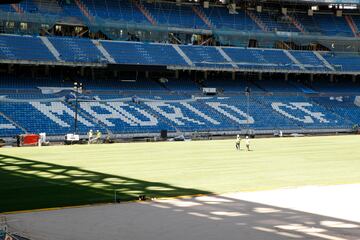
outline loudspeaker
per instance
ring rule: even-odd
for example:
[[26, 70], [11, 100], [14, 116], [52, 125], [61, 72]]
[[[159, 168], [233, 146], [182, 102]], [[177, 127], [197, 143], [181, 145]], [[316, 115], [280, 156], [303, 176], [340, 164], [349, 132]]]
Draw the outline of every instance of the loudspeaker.
[[167, 130], [161, 130], [160, 135], [161, 138], [163, 139], [167, 139]]

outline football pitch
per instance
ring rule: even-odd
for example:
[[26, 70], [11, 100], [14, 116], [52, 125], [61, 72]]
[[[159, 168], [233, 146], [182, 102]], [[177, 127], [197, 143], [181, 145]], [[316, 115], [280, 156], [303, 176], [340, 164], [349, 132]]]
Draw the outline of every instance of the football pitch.
[[235, 150], [235, 140], [190, 141], [184, 142], [126, 143], [103, 145], [83, 145], [0, 149], [0, 212], [78, 205], [119, 201], [127, 201], [137, 199], [140, 194], [156, 198], [189, 195], [222, 193], [263, 190], [310, 185], [327, 185], [360, 183], [360, 136], [351, 135], [347, 136], [251, 139], [251, 151], [245, 151], [243, 142], [240, 151]]

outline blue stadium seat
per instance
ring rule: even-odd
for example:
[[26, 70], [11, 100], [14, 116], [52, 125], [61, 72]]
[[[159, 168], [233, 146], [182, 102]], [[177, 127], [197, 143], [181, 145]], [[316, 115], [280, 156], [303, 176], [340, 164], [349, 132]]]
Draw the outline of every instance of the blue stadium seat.
[[287, 56], [282, 50], [272, 50], [245, 48], [222, 48], [230, 57], [240, 68], [253, 69], [263, 69], [280, 70], [278, 69], [287, 70], [299, 70], [299, 67], [294, 64]]
[[[194, 131], [209, 132], [240, 131], [248, 128], [265, 131], [284, 130], [352, 129], [354, 124], [359, 124], [360, 104], [360, 99], [353, 97], [332, 98], [330, 97], [278, 96], [265, 95], [260, 93], [249, 96], [249, 105], [247, 105], [247, 97], [241, 94], [217, 97], [192, 97], [184, 95], [172, 95], [165, 91], [159, 95], [138, 95], [134, 99], [134, 95], [112, 95], [96, 94], [96, 98], [103, 101], [83, 101], [79, 102], [78, 123], [78, 132], [84, 134], [91, 129], [118, 134], [129, 134], [140, 133], [144, 134], [157, 133], [164, 129], [169, 131], [194, 132]], [[0, 103], [0, 112], [31, 133], [45, 132], [49, 135], [63, 135], [74, 131], [74, 102], [45, 98], [41, 100], [40, 93], [35, 100], [35, 95], [9, 95], [10, 100]], [[0, 117], [0, 136], [12, 136], [22, 132], [7, 119]]]
[[0, 114], [0, 136], [7, 137], [13, 137], [19, 134], [23, 133], [23, 131], [17, 127], [3, 116], [3, 115]]
[[207, 87], [211, 87], [216, 88], [220, 91], [224, 91], [225, 93], [229, 92], [234, 93], [242, 93], [244, 92], [246, 87], [248, 87], [254, 92], [264, 92], [264, 90], [255, 85], [250, 81], [245, 79], [240, 79], [232, 80], [229, 78], [219, 78], [216, 76], [212, 76], [207, 79], [203, 84]]
[[347, 129], [351, 128], [353, 123], [347, 119], [341, 117], [333, 112], [329, 111], [324, 107], [314, 102], [310, 99], [301, 96], [291, 97], [274, 97], [265, 96], [261, 97], [256, 97], [263, 102], [265, 106], [271, 107], [274, 111], [276, 113], [286, 117], [287, 119], [291, 120], [295, 123], [300, 127], [304, 129], [333, 129], [331, 128]]
[[329, 82], [328, 80], [320, 79], [319, 80], [315, 80], [311, 83], [311, 87], [318, 91], [319, 92], [331, 93], [354, 94], [359, 93], [360, 85], [360, 84], [357, 80], [357, 82], [353, 82], [353, 81], [348, 79], [344, 79], [337, 81]]
[[174, 26], [182, 27], [186, 28], [205, 29], [207, 28], [206, 24], [197, 16], [189, 5], [185, 5], [177, 6], [176, 4], [166, 3], [150, 3], [142, 2], [146, 8], [151, 14], [155, 19], [159, 25]]
[[79, 20], [86, 21], [86, 17], [83, 14], [80, 9], [75, 2], [75, 0], [61, 0], [60, 3], [61, 6], [65, 15], [71, 17], [71, 18], [75, 18]]
[[83, 2], [87, 7], [92, 15], [98, 18], [109, 20], [126, 22], [131, 23], [136, 23], [151, 24], [146, 18], [137, 8], [130, 0], [104, 0], [106, 1], [100, 0], [83, 0]]
[[0, 4], [0, 11], [7, 12], [16, 12], [16, 10], [9, 4]]
[[202, 9], [206, 15], [211, 21], [214, 24], [217, 29], [227, 30], [232, 29], [244, 31], [258, 32], [262, 31], [252, 19], [246, 15], [245, 11], [241, 10], [238, 10], [238, 14], [229, 14], [229, 12], [227, 8], [223, 7], [212, 7], [208, 8], [204, 8]]
[[169, 90], [173, 91], [188, 92], [199, 91], [201, 86], [197, 84], [189, 78], [185, 78], [177, 79], [169, 78], [167, 82], [164, 83], [164, 86], [168, 88]]
[[[250, 70], [295, 71], [302, 71], [299, 65], [293, 62], [286, 54], [283, 50], [250, 48], [230, 47], [224, 47], [220, 48], [231, 58], [227, 61], [225, 56], [214, 47], [186, 45], [179, 46], [183, 53], [179, 52], [171, 44], [126, 42], [116, 41], [106, 41], [102, 40], [100, 43], [117, 64], [136, 65], [145, 65], [178, 67], [187, 67], [191, 66], [184, 59], [189, 58], [195, 67], [219, 69], [224, 68], [234, 68], [235, 64], [239, 69]], [[51, 62], [58, 61], [50, 51], [51, 47], [48, 48], [39, 37], [11, 35], [0, 35], [0, 59], [4, 60], [19, 61], [40, 61]], [[91, 40], [78, 38], [60, 37], [50, 37], [49, 40], [59, 53], [60, 62], [87, 63], [106, 64], [110, 61], [105, 56]], [[330, 52], [326, 53], [320, 53], [324, 58], [336, 71], [355, 72], [359, 72], [360, 67], [360, 57], [354, 53], [343, 53]], [[291, 55], [301, 63], [306, 70], [318, 72], [332, 72], [325, 64], [313, 51], [298, 51], [290, 50]]]
[[287, 17], [281, 14], [270, 12], [264, 12], [258, 13], [260, 12], [255, 12], [255, 14], [265, 25], [268, 29], [268, 31], [272, 31], [289, 32], [299, 32], [299, 31], [292, 23]]
[[181, 50], [188, 56], [195, 66], [200, 67], [226, 68], [232, 68], [232, 65], [221, 55], [217, 49], [213, 47], [199, 46], [180, 46]]
[[[0, 104], [0, 112], [4, 113], [17, 123], [27, 130], [30, 133], [36, 133], [45, 132], [49, 135], [63, 135], [67, 133], [72, 133], [74, 130], [74, 111], [64, 103], [60, 102], [37, 102], [5, 102]], [[82, 116], [79, 116], [78, 127], [78, 133], [84, 134], [91, 129], [99, 129], [99, 126]]]
[[355, 71], [359, 72], [360, 70], [360, 55], [351, 54], [347, 53], [338, 53], [331, 52], [327, 53], [324, 53], [323, 56], [329, 63], [333, 65], [336, 70], [341, 71]]
[[[132, 0], [82, 0], [80, 5], [84, 5], [86, 10], [96, 23], [100, 24], [106, 22], [119, 22], [123, 24], [135, 24], [152, 25], [149, 21]], [[140, 4], [149, 15], [156, 20], [157, 25], [169, 27], [176, 27], [194, 29], [207, 29], [210, 27], [193, 11], [191, 6], [184, 4], [180, 6], [174, 3], [157, 2], [153, 3], [149, 3], [141, 0]], [[40, 14], [59, 21], [68, 20], [79, 22], [88, 22], [88, 19], [74, 0], [60, 0], [56, 1], [48, 0], [24, 0], [15, 6], [24, 14]], [[292, 17], [304, 27], [307, 33], [320, 34], [327, 36], [333, 36], [354, 37], [354, 34], [343, 16], [338, 18], [332, 12], [328, 12], [315, 13], [314, 16], [309, 16], [305, 13], [301, 12], [289, 12], [288, 14]], [[230, 14], [228, 9], [224, 6], [211, 6], [207, 8], [196, 6], [210, 21], [210, 25], [219, 30], [234, 30], [250, 32], [262, 32], [261, 28], [241, 9], [237, 9], [237, 14]], [[268, 31], [293, 32], [297, 34], [299, 31], [288, 17], [275, 11], [274, 12], [264, 9], [264, 12], [257, 12], [252, 10], [248, 10], [265, 25]], [[16, 10], [10, 5], [0, 5], [0, 11], [12, 13], [16, 13]], [[354, 14], [352, 17], [359, 29], [360, 23], [360, 17]]]
[[309, 16], [304, 13], [295, 13], [297, 12], [289, 14], [293, 17], [304, 27], [305, 31], [309, 33], [320, 34], [328, 36], [337, 36], [354, 37], [351, 30], [343, 17], [335, 17], [332, 13], [324, 14], [314, 14], [313, 16]]
[[184, 59], [180, 56], [172, 46], [167, 44], [153, 44], [145, 43], [123, 42], [101, 41], [102, 44], [107, 51], [113, 56], [117, 63], [122, 64], [132, 64], [139, 65], [137, 64], [150, 65], [182, 65], [188, 66]]
[[269, 92], [281, 92], [294, 93], [298, 93], [303, 92], [301, 88], [300, 88], [292, 82], [290, 81], [286, 81], [278, 79], [269, 80], [267, 79], [263, 79], [265, 80], [261, 80], [253, 81], [258, 85], [256, 86], [261, 86], [262, 89], [264, 89]]
[[337, 97], [323, 97], [313, 98], [312, 100], [323, 106], [329, 110], [337, 115], [341, 116], [345, 119], [347, 119], [353, 123], [359, 125], [360, 123], [360, 110], [359, 112], [360, 106], [359, 107], [360, 101], [360, 99], [357, 100], [359, 101], [358, 105], [355, 105], [356, 98], [352, 96], [339, 96]]
[[304, 65], [304, 66], [307, 70], [316, 71], [328, 71], [328, 70], [324, 65], [322, 62], [313, 52], [309, 51], [289, 51], [300, 63]]
[[314, 21], [316, 22], [320, 29], [323, 35], [332, 36], [339, 36], [352, 37], [354, 36], [351, 30], [344, 17], [337, 17], [332, 14], [315, 14], [314, 17]]
[[61, 59], [67, 62], [78, 62], [95, 63], [106, 62], [106, 59], [97, 48], [89, 39], [79, 38], [72, 38], [64, 37], [66, 38], [54, 37], [49, 38], [50, 41], [58, 51]]
[[36, 37], [26, 36], [4, 35], [0, 35], [0, 59], [15, 60], [41, 61], [56, 61], [55, 57], [51, 53], [48, 49], [42, 42], [40, 38]]

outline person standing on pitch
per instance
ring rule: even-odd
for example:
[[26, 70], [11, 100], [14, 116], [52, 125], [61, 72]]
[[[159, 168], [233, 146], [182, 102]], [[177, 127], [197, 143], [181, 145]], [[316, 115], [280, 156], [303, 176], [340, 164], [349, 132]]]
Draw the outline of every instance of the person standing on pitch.
[[245, 144], [248, 151], [250, 151], [250, 140], [248, 136], [246, 136], [245, 140]]
[[91, 129], [88, 133], [88, 144], [91, 144], [93, 136], [93, 132]]
[[237, 135], [236, 142], [236, 149], [239, 150], [240, 150], [240, 144], [241, 140], [240, 135]]
[[102, 133], [98, 130], [97, 129], [96, 136], [96, 141], [97, 143], [101, 143], [101, 139]]

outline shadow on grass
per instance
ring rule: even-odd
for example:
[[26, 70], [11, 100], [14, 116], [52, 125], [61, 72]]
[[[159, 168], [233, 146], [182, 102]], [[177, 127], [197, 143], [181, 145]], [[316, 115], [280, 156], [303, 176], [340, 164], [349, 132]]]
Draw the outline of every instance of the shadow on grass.
[[208, 194], [211, 192], [188, 188], [182, 188], [159, 182], [151, 182], [82, 169], [77, 167], [65, 166], [47, 163], [0, 154], [0, 212], [56, 207], [78, 205], [96, 203], [115, 202], [114, 193], [116, 189], [118, 201], [128, 201], [138, 199], [138, 195], [145, 195], [148, 197], [173, 197], [185, 195], [204, 194]]

